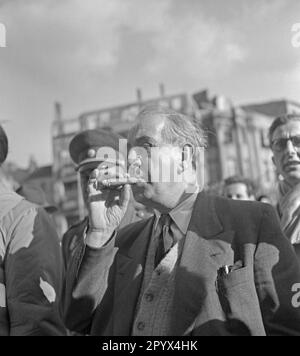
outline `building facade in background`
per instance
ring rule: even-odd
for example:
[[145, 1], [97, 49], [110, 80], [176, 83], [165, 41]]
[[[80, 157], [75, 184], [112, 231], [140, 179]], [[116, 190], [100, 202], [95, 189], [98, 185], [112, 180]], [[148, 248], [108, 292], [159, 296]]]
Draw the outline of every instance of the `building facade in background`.
[[268, 130], [274, 118], [282, 113], [291, 112], [300, 112], [300, 105], [286, 101], [280, 101], [256, 105], [248, 105], [241, 107], [235, 107], [227, 98], [220, 96], [209, 98], [207, 90], [202, 91], [191, 96], [184, 94], [166, 96], [161, 87], [161, 96], [151, 100], [143, 101], [138, 91], [138, 102], [84, 113], [77, 118], [67, 120], [62, 118], [60, 105], [56, 103], [56, 116], [52, 129], [53, 159], [54, 197], [55, 203], [67, 218], [69, 224], [76, 222], [85, 215], [84, 206], [80, 189], [79, 178], [74, 169], [74, 165], [70, 158], [68, 149], [70, 141], [81, 130], [99, 128], [116, 132], [125, 137], [135, 122], [137, 114], [143, 106], [151, 104], [160, 104], [189, 115], [205, 130], [208, 140], [208, 146], [205, 156], [206, 162], [205, 166], [206, 188], [218, 187], [225, 178], [237, 174], [250, 178], [255, 182], [261, 192], [265, 193], [274, 190], [277, 179], [271, 158], [268, 139]]

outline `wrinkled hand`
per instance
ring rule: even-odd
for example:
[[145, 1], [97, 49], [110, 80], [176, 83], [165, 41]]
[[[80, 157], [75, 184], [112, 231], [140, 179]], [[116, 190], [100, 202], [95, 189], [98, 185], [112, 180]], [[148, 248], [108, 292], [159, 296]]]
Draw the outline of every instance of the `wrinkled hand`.
[[300, 184], [298, 184], [280, 200], [280, 209], [282, 214], [281, 223], [283, 230], [287, 229], [290, 224], [296, 219], [300, 219]]
[[130, 191], [131, 189], [129, 185], [125, 185], [118, 189], [105, 189], [101, 188], [101, 181], [110, 178], [118, 178], [122, 176], [121, 168], [117, 165], [109, 167], [104, 162], [96, 169], [92, 172], [88, 187], [88, 202], [89, 224], [89, 231], [100, 233], [103, 240], [108, 240], [116, 229], [118, 228], [126, 212], [130, 198]]

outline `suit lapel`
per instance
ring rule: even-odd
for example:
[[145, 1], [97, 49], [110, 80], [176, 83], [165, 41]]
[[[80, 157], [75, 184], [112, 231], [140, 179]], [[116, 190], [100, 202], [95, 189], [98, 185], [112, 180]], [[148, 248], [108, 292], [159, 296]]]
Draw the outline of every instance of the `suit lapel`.
[[233, 253], [231, 249], [231, 243], [234, 236], [234, 231], [223, 231], [223, 227], [217, 216], [214, 205], [213, 198], [200, 193], [195, 204], [188, 231], [186, 237], [180, 262], [177, 268], [175, 283], [174, 308], [171, 327], [173, 335], [187, 335], [192, 331], [197, 315], [199, 315], [204, 304], [208, 288], [213, 286], [217, 276], [217, 272], [220, 267], [230, 262], [233, 257]]
[[[116, 261], [116, 269], [114, 299], [114, 311], [113, 316], [114, 320], [113, 327], [113, 335], [129, 335], [131, 330], [132, 319], [135, 313], [135, 309], [141, 287], [143, 274], [142, 274], [148, 246], [152, 232], [153, 223], [155, 218], [154, 217], [146, 221], [139, 233], [133, 231], [131, 234], [135, 239], [131, 246], [128, 250], [124, 249], [117, 254]], [[120, 233], [120, 238], [127, 238], [127, 236], [123, 236]], [[122, 251], [126, 252], [126, 256]]]

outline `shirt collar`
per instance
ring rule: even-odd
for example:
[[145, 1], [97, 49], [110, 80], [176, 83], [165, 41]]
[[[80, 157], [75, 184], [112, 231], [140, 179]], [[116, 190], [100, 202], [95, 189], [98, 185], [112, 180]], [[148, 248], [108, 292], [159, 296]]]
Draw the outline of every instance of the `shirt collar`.
[[[182, 199], [178, 205], [169, 212], [169, 214], [172, 219], [172, 220], [181, 232], [185, 235], [186, 235], [191, 218], [193, 210], [193, 207], [197, 197], [199, 190], [200, 189], [196, 186], [195, 186], [192, 192], [183, 196]], [[155, 209], [156, 221], [156, 226], [161, 214], [157, 211]]]

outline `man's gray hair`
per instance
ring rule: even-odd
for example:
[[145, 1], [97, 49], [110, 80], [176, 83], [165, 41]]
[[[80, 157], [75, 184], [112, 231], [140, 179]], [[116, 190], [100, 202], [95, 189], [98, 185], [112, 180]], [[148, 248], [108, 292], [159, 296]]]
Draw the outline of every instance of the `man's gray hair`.
[[129, 142], [131, 142], [136, 134], [137, 130], [138, 130], [139, 122], [142, 118], [146, 117], [151, 121], [151, 117], [155, 117], [160, 116], [164, 119], [166, 119], [166, 122], [161, 132], [163, 141], [164, 143], [169, 144], [176, 145], [183, 148], [186, 145], [190, 145], [196, 153], [196, 148], [205, 148], [207, 143], [205, 134], [202, 128], [194, 121], [189, 116], [179, 113], [172, 109], [160, 106], [154, 105], [150, 105], [152, 106], [147, 106], [141, 110], [137, 117], [137, 123], [131, 130], [129, 134]]

